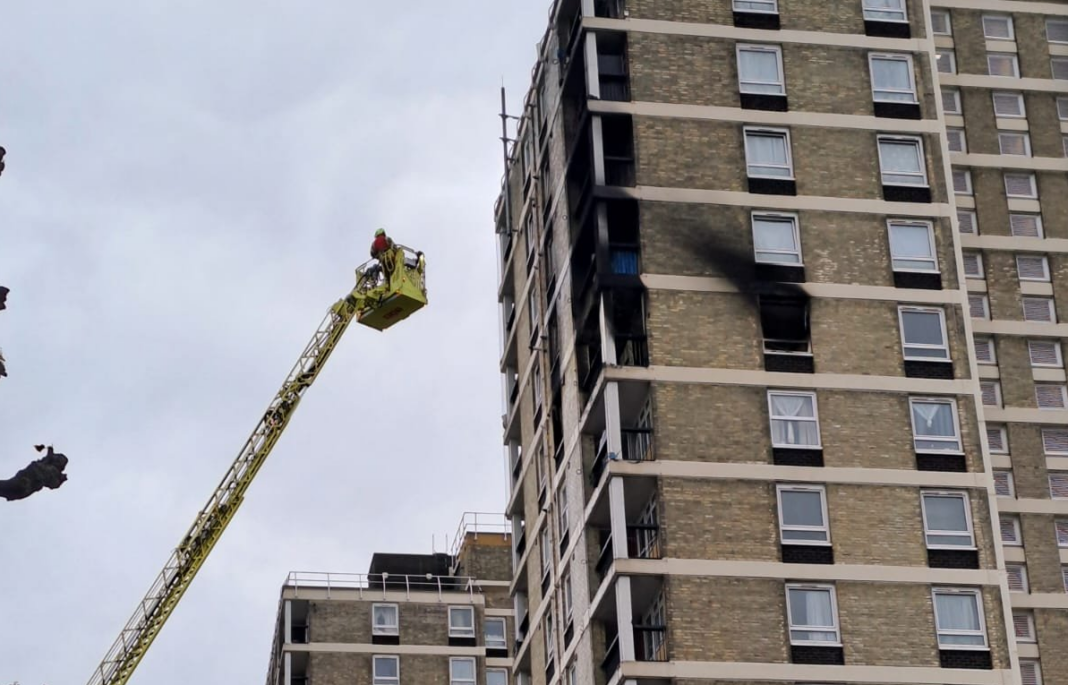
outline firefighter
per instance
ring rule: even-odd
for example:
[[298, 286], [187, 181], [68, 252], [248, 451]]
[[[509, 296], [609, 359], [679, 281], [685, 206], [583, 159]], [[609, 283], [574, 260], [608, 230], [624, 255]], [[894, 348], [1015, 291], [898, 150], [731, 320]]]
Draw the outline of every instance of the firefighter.
[[380, 228], [375, 233], [370, 252], [372, 258], [378, 260], [380, 266], [385, 279], [386, 284], [390, 284], [395, 264], [395, 259], [393, 254], [394, 246], [392, 239], [387, 236], [385, 230]]

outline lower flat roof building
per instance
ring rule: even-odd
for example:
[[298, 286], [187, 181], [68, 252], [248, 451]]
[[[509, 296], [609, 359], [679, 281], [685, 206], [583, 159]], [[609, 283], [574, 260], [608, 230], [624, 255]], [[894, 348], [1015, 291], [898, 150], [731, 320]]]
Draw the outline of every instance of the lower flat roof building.
[[408, 683], [471, 685], [509, 685], [516, 628], [510, 595], [512, 544], [504, 525], [485, 515], [466, 515], [451, 554], [374, 554], [367, 574], [307, 572], [292, 572], [282, 587], [267, 685], [398, 685]]

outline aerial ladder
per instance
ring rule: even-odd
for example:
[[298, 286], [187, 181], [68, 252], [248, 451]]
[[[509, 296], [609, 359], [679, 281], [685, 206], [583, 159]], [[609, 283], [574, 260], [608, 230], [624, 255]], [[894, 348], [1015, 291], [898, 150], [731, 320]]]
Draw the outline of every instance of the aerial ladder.
[[89, 681], [89, 685], [125, 685], [174, 610], [239, 508], [250, 485], [287, 426], [303, 395], [315, 380], [354, 318], [360, 323], [381, 331], [406, 318], [426, 305], [425, 258], [421, 253], [392, 243], [389, 249], [356, 270], [356, 284], [350, 293], [333, 305], [231, 466], [187, 533], [178, 545]]

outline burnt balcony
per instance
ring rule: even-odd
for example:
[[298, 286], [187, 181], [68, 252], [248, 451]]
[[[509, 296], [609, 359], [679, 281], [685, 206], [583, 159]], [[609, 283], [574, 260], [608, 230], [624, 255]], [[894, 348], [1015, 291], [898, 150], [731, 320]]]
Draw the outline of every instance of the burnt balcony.
[[625, 0], [595, 0], [594, 4], [595, 16], [604, 18], [617, 19], [623, 19], [625, 16]]
[[634, 625], [635, 660], [642, 662], [663, 662], [667, 661], [666, 627], [662, 625]]
[[[662, 552], [660, 526], [655, 524], [643, 525], [638, 524], [626, 526], [628, 559], [662, 559]], [[613, 538], [610, 530], [600, 530], [601, 544], [596, 566], [596, 570], [602, 581], [613, 563]]]
[[618, 634], [606, 639], [607, 645], [605, 657], [602, 659], [601, 668], [606, 680], [611, 681], [612, 677], [619, 668], [620, 662], [619, 640]]
[[625, 102], [631, 99], [629, 83], [629, 70], [627, 60], [627, 50], [626, 33], [599, 33], [596, 37], [597, 54], [598, 90], [600, 99], [606, 101], [614, 101]]
[[632, 428], [628, 429], [621, 429], [622, 447], [622, 454], [614, 456], [608, 452], [607, 438], [603, 436], [599, 443], [591, 474], [591, 484], [596, 487], [605, 471], [609, 461], [621, 460], [631, 462], [653, 461], [655, 457], [653, 449], [653, 432], [651, 428]]

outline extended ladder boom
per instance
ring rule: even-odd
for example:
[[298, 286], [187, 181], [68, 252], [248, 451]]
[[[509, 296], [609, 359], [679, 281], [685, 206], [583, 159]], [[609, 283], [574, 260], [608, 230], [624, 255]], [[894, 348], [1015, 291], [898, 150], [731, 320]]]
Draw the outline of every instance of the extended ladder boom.
[[405, 300], [406, 310], [391, 317], [388, 326], [408, 316], [426, 303], [423, 281], [424, 262], [420, 254], [414, 262], [404, 263], [404, 248], [397, 248], [395, 256], [398, 266], [391, 283], [380, 282], [381, 275], [366, 265], [357, 270], [357, 284], [351, 293], [331, 308], [227, 473], [178, 546], [89, 681], [89, 685], [125, 685], [209, 555], [242, 502], [246, 491], [283, 432], [306, 390], [312, 385], [354, 317], [376, 328], [385, 328], [372, 321], [386, 306], [396, 310], [398, 300]]

